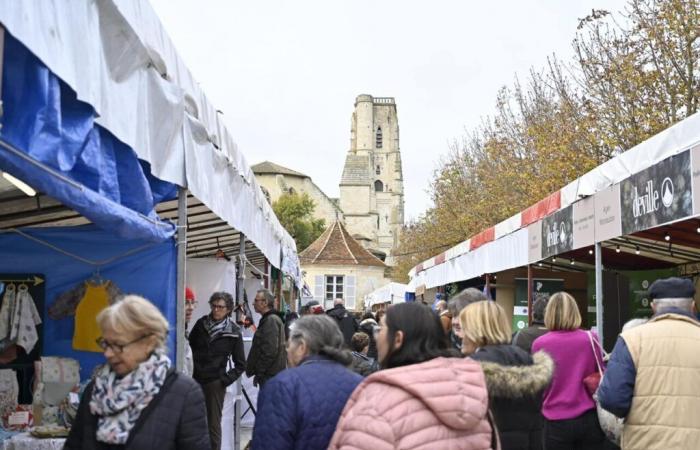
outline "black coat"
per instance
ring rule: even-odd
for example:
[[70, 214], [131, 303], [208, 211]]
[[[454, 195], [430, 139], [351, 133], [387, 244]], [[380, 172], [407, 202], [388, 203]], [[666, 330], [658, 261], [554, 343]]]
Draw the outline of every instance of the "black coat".
[[377, 323], [374, 319], [365, 319], [360, 323], [359, 330], [367, 334], [369, 338], [369, 346], [367, 356], [375, 360], [378, 358], [378, 354], [376, 345], [376, 341], [374, 337], [374, 328], [379, 325]]
[[279, 316], [273, 311], [269, 311], [261, 318], [254, 336], [250, 352], [248, 356], [246, 372], [249, 377], [254, 377], [257, 383], [262, 384], [286, 368], [287, 357], [285, 347], [286, 343], [284, 325]]
[[88, 384], [81, 400], [74, 423], [64, 447], [65, 450], [112, 450], [116, 449], [135, 450], [211, 450], [207, 424], [204, 398], [201, 388], [194, 380], [171, 369], [168, 374], [164, 383], [159, 392], [142, 412], [133, 428], [125, 445], [111, 445], [96, 441], [96, 434], [98, 417], [91, 413], [89, 406], [94, 386], [94, 381]]
[[351, 345], [351, 340], [354, 333], [358, 331], [359, 325], [357, 321], [353, 315], [349, 313], [343, 305], [337, 305], [326, 313], [336, 320], [344, 337], [345, 342], [348, 347]]
[[[213, 339], [211, 339], [204, 325], [205, 315], [196, 322], [189, 336], [189, 342], [193, 353], [194, 379], [201, 384], [206, 384], [219, 379], [226, 386], [232, 384], [245, 371], [246, 363], [242, 335], [239, 327], [231, 319], [227, 328]], [[227, 365], [230, 358], [235, 366], [228, 371]]]
[[533, 323], [533, 325], [525, 328], [515, 333], [512, 344], [517, 346], [530, 353], [531, 353], [532, 344], [537, 338], [545, 334], [549, 331], [543, 324]]
[[503, 450], [541, 450], [543, 419], [541, 412], [543, 392], [549, 384], [553, 373], [554, 364], [551, 358], [541, 351], [532, 356], [518, 347], [511, 345], [495, 345], [481, 348], [470, 357], [480, 362], [486, 379], [491, 409], [497, 426]]

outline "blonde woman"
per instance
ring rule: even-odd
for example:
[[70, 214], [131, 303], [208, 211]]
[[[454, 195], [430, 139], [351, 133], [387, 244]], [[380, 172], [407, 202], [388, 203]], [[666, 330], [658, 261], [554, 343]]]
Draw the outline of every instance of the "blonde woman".
[[532, 355], [520, 348], [511, 344], [511, 328], [506, 314], [502, 307], [493, 301], [481, 301], [469, 305], [461, 311], [459, 318], [463, 334], [463, 353], [480, 362], [486, 378], [491, 410], [494, 416], [503, 450], [533, 450], [542, 448], [542, 418], [540, 413], [543, 392], [550, 382], [553, 371], [553, 363], [551, 358], [543, 352]]
[[167, 321], [156, 307], [142, 297], [129, 295], [97, 314], [97, 322], [102, 334], [97, 343], [103, 350], [107, 362], [88, 385], [82, 397], [75, 421], [65, 445], [65, 449], [85, 450], [115, 448], [126, 448], [132, 450], [210, 450], [210, 441], [207, 433], [206, 412], [202, 390], [194, 380], [175, 371], [166, 353], [165, 343], [169, 327]]
[[595, 358], [588, 333], [581, 329], [581, 316], [575, 299], [567, 292], [558, 292], [550, 297], [545, 312], [545, 325], [550, 331], [535, 340], [532, 347], [533, 351], [545, 351], [551, 356], [555, 364], [554, 376], [551, 385], [545, 392], [542, 412], [545, 418], [543, 435], [546, 450], [571, 449], [604, 449], [608, 444], [598, 422], [595, 403], [583, 384], [584, 378], [597, 370], [596, 357], [602, 362], [602, 356], [598, 343]]

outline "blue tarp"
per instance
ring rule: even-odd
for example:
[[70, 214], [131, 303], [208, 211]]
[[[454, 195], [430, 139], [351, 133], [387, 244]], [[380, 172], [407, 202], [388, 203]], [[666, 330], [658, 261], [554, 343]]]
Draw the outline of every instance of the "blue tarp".
[[[102, 228], [126, 238], [162, 241], [173, 236], [175, 229], [173, 224], [159, 220], [154, 210], [154, 205], [164, 200], [175, 198], [177, 186], [152, 177], [148, 164], [138, 159], [135, 152], [94, 121], [96, 114], [92, 106], [78, 100], [75, 93], [15, 38], [6, 33], [2, 79], [2, 97], [4, 109], [0, 139], [21, 152], [19, 156], [0, 144], [0, 168], [80, 213]], [[56, 172], [44, 170], [31, 162], [38, 162]]]
[[[170, 324], [172, 330], [168, 338], [168, 347], [174, 363], [176, 308], [176, 247], [173, 240], [157, 243], [119, 238], [113, 234], [90, 225], [81, 227], [27, 228], [21, 230], [68, 252], [92, 260], [105, 260], [145, 246], [146, 248], [100, 268], [100, 276], [117, 284], [124, 293], [132, 293], [141, 295], [153, 302], [163, 313]], [[94, 367], [105, 361], [103, 354], [72, 350], [74, 327], [73, 315], [61, 320], [50, 320], [47, 312], [58, 296], [91, 277], [96, 270], [94, 266], [77, 260], [15, 233], [1, 233], [0, 238], [0, 273], [40, 273], [46, 276], [46, 290], [45, 307], [42, 315], [44, 335], [41, 355], [64, 356], [77, 359], [81, 366], [81, 380], [89, 377]]]

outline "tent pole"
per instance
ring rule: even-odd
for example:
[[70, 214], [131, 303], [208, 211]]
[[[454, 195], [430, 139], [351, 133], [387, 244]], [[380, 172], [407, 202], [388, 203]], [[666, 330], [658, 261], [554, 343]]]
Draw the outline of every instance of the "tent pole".
[[176, 370], [181, 373], [184, 367], [185, 331], [185, 287], [187, 244], [187, 189], [179, 186], [178, 191], [178, 209], [177, 232], [177, 278], [176, 285], [177, 293], [176, 297], [177, 301], [176, 308]]
[[4, 47], [5, 31], [4, 27], [0, 24], [0, 130], [2, 130], [2, 118], [4, 113], [2, 99], [2, 87], [3, 69], [4, 51]]
[[[241, 402], [243, 397], [242, 382], [241, 376], [236, 381], [236, 394], [234, 406], [234, 450], [240, 450], [241, 446]], [[243, 296], [245, 277], [244, 270], [245, 266], [244, 262], [245, 254], [245, 248], [246, 238], [242, 231], [240, 234], [239, 242], [238, 275], [236, 286], [236, 296], [237, 304], [242, 304], [244, 300], [244, 294]]]
[[532, 326], [533, 310], [533, 272], [532, 265], [528, 263], [527, 270], [527, 294], [528, 316], [528, 326]]
[[602, 345], [604, 337], [603, 334], [603, 277], [602, 254], [602, 246], [600, 242], [595, 243], [595, 278], [596, 322], [596, 328]]

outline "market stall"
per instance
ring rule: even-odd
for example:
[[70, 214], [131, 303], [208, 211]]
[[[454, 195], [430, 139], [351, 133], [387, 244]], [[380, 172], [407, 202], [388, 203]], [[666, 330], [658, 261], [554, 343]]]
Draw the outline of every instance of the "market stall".
[[[0, 1], [0, 242], [0, 305], [20, 304], [18, 322], [6, 321], [7, 329], [20, 322], [32, 331], [4, 336], [4, 369], [2, 405], [5, 427], [24, 428], [34, 419], [48, 425], [69, 425], [70, 411], [79, 398], [78, 385], [86, 382], [95, 366], [104, 361], [94, 344], [94, 315], [122, 292], [137, 293], [148, 298], [162, 310], [172, 328], [168, 344], [174, 362], [180, 369], [184, 352], [184, 291], [188, 258], [231, 259], [235, 265], [233, 286], [241, 286], [246, 266], [267, 275], [274, 268], [283, 272], [298, 286], [301, 280], [294, 241], [282, 228], [260, 190], [247, 163], [218, 116], [181, 61], [153, 11], [145, 0], [129, 2], [56, 3]], [[48, 448], [50, 441], [37, 441], [32, 448]], [[236, 402], [236, 430], [240, 416], [240, 402]], [[234, 433], [234, 448], [239, 448], [240, 433]], [[39, 428], [34, 434], [51, 433]], [[11, 440], [32, 438], [18, 435]], [[237, 299], [244, 299], [239, 287]], [[0, 311], [0, 332], [4, 317]]]
[[373, 291], [365, 296], [365, 307], [371, 310], [376, 310], [381, 305], [402, 303], [406, 301], [405, 298], [407, 284], [392, 282]]

